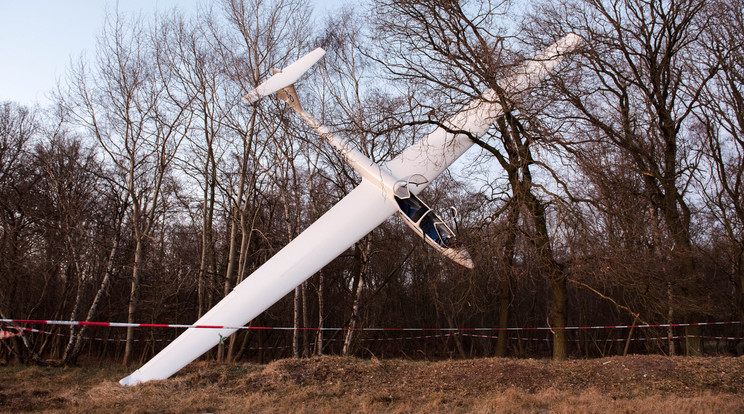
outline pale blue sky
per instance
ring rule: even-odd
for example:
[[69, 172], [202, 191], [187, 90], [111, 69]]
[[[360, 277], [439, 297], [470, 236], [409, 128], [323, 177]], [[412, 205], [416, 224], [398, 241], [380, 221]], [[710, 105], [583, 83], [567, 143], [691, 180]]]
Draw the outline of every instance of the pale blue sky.
[[[14, 101], [24, 105], [47, 104], [49, 92], [53, 90], [58, 79], [63, 77], [71, 58], [76, 58], [85, 51], [91, 54], [95, 46], [95, 38], [102, 28], [106, 11], [115, 10], [118, 2], [119, 12], [141, 13], [145, 16], [152, 15], [155, 10], [169, 10], [175, 6], [185, 10], [195, 10], [199, 4], [209, 4], [208, 0], [0, 0], [0, 101]], [[316, 4], [316, 11], [322, 13], [340, 3], [344, 0], [309, 0]]]

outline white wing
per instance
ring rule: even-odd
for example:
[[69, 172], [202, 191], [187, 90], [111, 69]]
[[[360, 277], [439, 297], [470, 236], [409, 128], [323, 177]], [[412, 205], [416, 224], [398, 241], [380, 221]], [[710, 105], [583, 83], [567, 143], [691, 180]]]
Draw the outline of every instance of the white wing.
[[[403, 179], [419, 173], [430, 182], [445, 170], [468, 149], [472, 146], [473, 142], [466, 133], [449, 133], [445, 128], [439, 127], [430, 134], [406, 149], [394, 159], [385, 165], [395, 177]], [[499, 86], [514, 100], [529, 89], [535, 86], [557, 66], [565, 53], [573, 49], [581, 42], [581, 38], [574, 34], [569, 34], [532, 59], [524, 63], [516, 74], [499, 82]], [[450, 131], [465, 131], [475, 137], [483, 136], [504, 110], [498, 102], [496, 91], [489, 90], [444, 124]], [[427, 185], [411, 186], [410, 191], [416, 194], [423, 190]]]
[[[363, 179], [362, 183], [307, 229], [246, 279], [198, 321], [194, 325], [243, 326], [253, 319], [339, 255], [397, 211], [397, 205], [376, 185]], [[151, 380], [167, 378], [219, 343], [220, 339], [233, 333], [235, 329], [216, 329], [190, 328], [138, 370], [119, 382], [123, 385], [133, 385]]]

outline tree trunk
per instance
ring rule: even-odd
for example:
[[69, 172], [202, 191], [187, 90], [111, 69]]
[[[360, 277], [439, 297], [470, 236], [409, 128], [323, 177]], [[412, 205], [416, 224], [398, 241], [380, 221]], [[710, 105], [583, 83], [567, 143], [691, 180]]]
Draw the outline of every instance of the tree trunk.
[[[72, 253], [74, 264], [77, 281], [76, 293], [72, 311], [69, 318], [74, 321], [78, 321], [80, 307], [85, 286], [85, 275], [82, 274], [82, 270], [79, 264], [78, 258], [76, 256], [75, 249], [72, 247]], [[71, 353], [80, 335], [75, 331], [78, 331], [75, 325], [70, 325], [70, 335], [62, 355], [62, 363], [66, 365], [70, 362]]]
[[744, 320], [744, 249], [740, 246], [737, 253], [733, 267], [732, 275], [738, 275], [739, 286], [738, 287], [738, 304], [737, 302], [740, 318], [740, 320]]
[[[227, 260], [227, 268], [225, 273], [224, 288], [224, 296], [228, 295], [234, 286], [241, 282], [242, 277], [237, 276], [245, 271], [241, 267], [241, 263], [240, 259], [248, 247], [246, 241], [248, 237], [245, 233], [244, 219], [245, 213], [244, 209], [247, 204], [243, 201], [246, 190], [248, 159], [252, 145], [255, 128], [256, 111], [254, 106], [251, 116], [248, 129], [243, 141], [243, 153], [241, 163], [240, 177], [238, 183], [238, 191], [232, 207], [231, 222], [229, 240], [229, 252]], [[235, 340], [234, 339], [235, 335], [231, 335], [228, 341], [227, 361], [232, 361], [234, 357]], [[224, 344], [219, 344], [218, 355], [222, 355], [224, 351]], [[238, 245], [238, 233], [239, 229], [243, 230], [243, 234]]]
[[[239, 224], [238, 213], [238, 206], [234, 205], [232, 209], [232, 220], [230, 228], [229, 241], [229, 251], [227, 261], [227, 267], [224, 284], [224, 296], [228, 295], [233, 287], [233, 282], [238, 264], [238, 228]], [[230, 336], [228, 340], [228, 346], [226, 359], [229, 361], [233, 361], [233, 356], [235, 340], [234, 338], [240, 333], [238, 332]], [[224, 344], [220, 343], [218, 350], [218, 357], [224, 354]]]
[[567, 337], [565, 329], [567, 318], [567, 278], [561, 265], [557, 263], [553, 255], [548, 232], [545, 207], [530, 190], [526, 190], [523, 195], [526, 199], [526, 205], [530, 212], [535, 228], [534, 242], [537, 254], [540, 259], [542, 271], [547, 275], [551, 291], [550, 320], [550, 325], [553, 329], [553, 360], [565, 360], [567, 356]]
[[198, 281], [198, 316], [199, 318], [204, 314], [205, 310], [211, 307], [214, 302], [214, 279], [216, 271], [216, 261], [214, 255], [213, 226], [215, 195], [215, 188], [216, 184], [214, 176], [216, 173], [214, 165], [211, 163], [213, 159], [211, 144], [208, 149], [208, 159], [205, 167], [204, 176], [207, 182], [204, 189], [202, 210], [203, 216], [200, 263]]
[[[143, 242], [139, 239], [136, 243], [130, 295], [127, 320], [128, 323], [134, 323], [135, 319], [135, 314], [138, 302], [143, 250]], [[130, 326], [127, 329], [126, 338], [126, 342], [123, 360], [123, 365], [128, 367], [131, 362], [134, 334], [134, 327]]]
[[499, 328], [495, 353], [495, 356], [500, 357], [506, 357], [508, 341], [508, 331], [506, 330], [508, 327], [508, 314], [512, 298], [511, 297], [511, 290], [510, 279], [507, 274], [503, 274], [502, 279], [500, 296], [499, 313], [498, 328]]
[[562, 272], [551, 275], [550, 283], [552, 296], [550, 311], [550, 320], [553, 331], [554, 338], [553, 347], [553, 359], [558, 361], [567, 359], [567, 333], [565, 329], [559, 329], [566, 327], [567, 292], [566, 277]]
[[300, 358], [300, 334], [299, 330], [301, 322], [301, 291], [300, 286], [296, 286], [294, 290], [294, 308], [293, 331], [293, 358]]
[[[302, 309], [303, 327], [308, 329], [309, 325], [308, 315], [307, 294], [307, 280], [301, 284], [302, 305]], [[302, 331], [303, 349], [303, 357], [310, 357], [308, 333], [307, 329]]]
[[518, 222], [521, 205], [512, 198], [512, 205], [510, 206], [507, 224], [507, 236], [504, 244], [501, 271], [501, 284], [498, 328], [500, 329], [498, 335], [495, 355], [499, 357], [506, 356], [508, 340], [508, 333], [506, 329], [508, 328], [509, 311], [512, 299], [511, 284], [511, 278], [514, 271], [514, 254], [517, 234], [518, 232]]
[[673, 318], [674, 317], [673, 298], [672, 284], [669, 281], [667, 284], [667, 295], [668, 305], [667, 322], [670, 326], [667, 327], [668, 349], [669, 356], [675, 356], [676, 352], [674, 339], [672, 339], [673, 335], [673, 327], [670, 325], [674, 323]]
[[[114, 262], [119, 248], [121, 237], [121, 229], [125, 212], [121, 211], [117, 219], [116, 224], [113, 243], [108, 256], [104, 276], [93, 300], [88, 310], [85, 320], [87, 322], [92, 320], [95, 316], [102, 298], [107, 292], [112, 277], [114, 272]], [[86, 334], [88, 326], [82, 326], [77, 334], [74, 346], [67, 358], [63, 358], [63, 363], [67, 365], [76, 365], [78, 357], [82, 349], [83, 341], [82, 337]], [[123, 205], [127, 204], [125, 199]]]
[[359, 269], [354, 280], [354, 299], [352, 308], [352, 312], [346, 334], [342, 351], [342, 356], [347, 356], [350, 354], [352, 341], [359, 317], [361, 299], [364, 282], [368, 265], [368, 254], [371, 243], [371, 237], [366, 237], [363, 241], [357, 244], [357, 249], [356, 254], [359, 265]]
[[[108, 258], [104, 277], [92, 302], [85, 319], [86, 322], [91, 321], [95, 316], [102, 298], [107, 292], [114, 270], [114, 259], [117, 253], [119, 244], [119, 239], [118, 235], [115, 239]], [[82, 337], [86, 334], [87, 326], [83, 326], [78, 333], [75, 345], [67, 363], [75, 365], [82, 348], [83, 342]]]
[[323, 354], [324, 336], [323, 338], [324, 318], [324, 299], [323, 295], [324, 287], [324, 277], [323, 272], [321, 269], [318, 273], [318, 287], [317, 291], [318, 301], [318, 328], [316, 338], [315, 350], [315, 354], [319, 356]]
[[349, 356], [351, 345], [356, 327], [359, 311], [362, 288], [364, 282], [362, 273], [360, 271], [355, 279], [355, 291], [351, 317], [350, 318], [347, 331], [345, 337], [342, 352], [342, 356]]

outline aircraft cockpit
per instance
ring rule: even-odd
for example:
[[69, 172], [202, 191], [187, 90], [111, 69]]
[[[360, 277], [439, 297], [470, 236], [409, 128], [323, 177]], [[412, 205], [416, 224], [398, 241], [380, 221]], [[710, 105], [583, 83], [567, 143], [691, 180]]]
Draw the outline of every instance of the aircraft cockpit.
[[397, 184], [395, 190], [395, 199], [399, 207], [399, 211], [407, 225], [419, 234], [429, 244], [454, 261], [468, 268], [472, 268], [473, 264], [467, 251], [456, 243], [455, 233], [451, 229], [434, 211], [409, 190], [409, 184], [419, 185], [421, 176], [413, 176], [406, 181], [402, 181]]
[[396, 196], [395, 198], [401, 212], [405, 215], [422, 230], [424, 234], [430, 238], [440, 246], [446, 248], [454, 247], [455, 237], [454, 233], [443, 221], [440, 217], [414, 195], [406, 199], [402, 199]]

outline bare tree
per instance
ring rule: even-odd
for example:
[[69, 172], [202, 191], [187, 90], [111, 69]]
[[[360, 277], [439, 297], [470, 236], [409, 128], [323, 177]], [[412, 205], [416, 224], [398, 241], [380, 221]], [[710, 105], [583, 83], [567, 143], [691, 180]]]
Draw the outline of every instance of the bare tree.
[[711, 23], [701, 39], [701, 53], [711, 57], [711, 61], [700, 69], [717, 74], [707, 85], [701, 97], [701, 105], [696, 114], [699, 125], [698, 130], [703, 138], [706, 164], [710, 168], [711, 174], [702, 178], [700, 183], [712, 215], [730, 244], [727, 270], [738, 292], [736, 302], [740, 317], [744, 317], [744, 232], [744, 62], [740, 51], [744, 44], [744, 15], [742, 11], [744, 4], [738, 0], [716, 1], [709, 10]]
[[[32, 167], [31, 147], [40, 125], [36, 112], [10, 102], [0, 102], [0, 256], [0, 283], [5, 287], [0, 292], [0, 314], [4, 319], [16, 312], [27, 314], [32, 310], [46, 291], [48, 278], [40, 279], [34, 277], [31, 244], [38, 238], [37, 229], [32, 225], [35, 220], [32, 214], [34, 202], [38, 198], [34, 191], [37, 176]], [[33, 360], [41, 363], [41, 357], [31, 341], [23, 335], [8, 349], [21, 361]], [[43, 287], [41, 292], [32, 291], [29, 281], [38, 280]]]
[[[544, 274], [551, 287], [550, 325], [556, 327], [567, 326], [567, 288], [564, 268], [554, 255], [548, 223], [547, 201], [540, 198], [542, 185], [532, 178], [536, 163], [532, 147], [543, 138], [543, 130], [534, 127], [534, 118], [528, 118], [516, 112], [514, 100], [521, 97], [510, 96], [499, 86], [498, 81], [507, 75], [514, 62], [520, 60], [505, 49], [505, 30], [499, 27], [499, 21], [507, 10], [504, 2], [487, 2], [479, 4], [463, 4], [453, 1], [428, 1], [378, 1], [377, 22], [379, 47], [391, 50], [383, 56], [387, 67], [394, 76], [409, 80], [415, 85], [421, 85], [430, 95], [426, 101], [423, 97], [415, 97], [420, 117], [422, 109], [427, 115], [428, 123], [442, 124], [439, 118], [446, 119], [447, 113], [463, 103], [479, 98], [486, 89], [495, 90], [506, 115], [497, 122], [497, 133], [490, 136], [497, 144], [491, 144], [489, 139], [475, 141], [495, 158], [508, 175], [508, 185], [511, 200], [507, 205], [513, 216], [508, 222], [516, 224], [522, 216], [529, 227], [529, 240], [536, 251]], [[563, 360], [567, 355], [565, 330], [557, 329], [554, 333], [553, 357]], [[505, 252], [511, 257], [514, 253], [508, 241]], [[502, 323], [508, 319], [504, 313]]]
[[[145, 262], [146, 247], [161, 213], [160, 209], [173, 160], [188, 128], [184, 102], [170, 93], [167, 87], [171, 79], [169, 70], [158, 63], [157, 33], [150, 32], [136, 24], [117, 16], [107, 20], [107, 25], [99, 41], [96, 72], [92, 73], [82, 64], [73, 73], [69, 106], [77, 122], [88, 129], [97, 139], [111, 163], [124, 173], [126, 181], [118, 184], [126, 191], [130, 200], [131, 229], [135, 243], [132, 264], [131, 289], [126, 320], [133, 322], [136, 315], [142, 273]], [[129, 327], [123, 363], [127, 365], [131, 362], [134, 330]]]
[[[215, 303], [215, 294], [220, 295], [218, 288], [215, 222], [215, 209], [217, 205], [218, 165], [223, 159], [226, 149], [223, 140], [223, 119], [232, 106], [225, 95], [227, 79], [224, 75], [219, 55], [215, 50], [214, 41], [210, 41], [210, 32], [192, 20], [188, 20], [181, 14], [175, 13], [161, 23], [162, 53], [160, 58], [161, 64], [172, 69], [174, 83], [172, 90], [182, 96], [188, 97], [191, 103], [188, 110], [193, 116], [192, 134], [188, 136], [188, 148], [181, 162], [183, 169], [201, 189], [200, 214], [201, 241], [199, 270], [197, 278], [198, 312], [199, 317]], [[215, 18], [211, 11], [206, 11], [201, 14], [208, 27]]]
[[[265, 173], [273, 163], [266, 152], [271, 148], [278, 126], [276, 112], [270, 110], [270, 104], [262, 103], [247, 107], [239, 101], [240, 97], [260, 84], [271, 72], [272, 68], [280, 68], [299, 57], [305, 50], [309, 32], [310, 10], [304, 3], [294, 0], [280, 0], [268, 2], [259, 0], [226, 0], [220, 3], [223, 19], [210, 19], [208, 24], [209, 42], [216, 52], [223, 76], [230, 81], [225, 84], [224, 99], [234, 103], [222, 105], [221, 111], [224, 115], [221, 122], [225, 134], [234, 137], [239, 145], [235, 152], [235, 159], [237, 163], [237, 179], [227, 181], [222, 185], [228, 192], [228, 209], [231, 213], [230, 232], [228, 239], [229, 247], [224, 287], [224, 294], [248, 275], [251, 266], [249, 252], [257, 234], [261, 234], [256, 224], [260, 217], [260, 209], [263, 197], [259, 188], [267, 184]], [[227, 358], [233, 358], [236, 338], [231, 337]]]
[[[86, 291], [93, 282], [98, 252], [96, 248], [98, 240], [94, 235], [94, 230], [97, 223], [93, 216], [98, 209], [98, 177], [102, 175], [93, 151], [83, 147], [79, 140], [71, 139], [65, 131], [59, 129], [51, 132], [49, 143], [38, 145], [34, 154], [42, 178], [38, 184], [47, 195], [54, 210], [52, 227], [64, 246], [66, 267], [68, 267], [67, 276], [74, 285], [74, 298], [69, 316], [70, 320], [79, 320], [83, 311]], [[79, 352], [81, 339], [76, 326], [70, 326], [70, 334], [62, 358], [64, 364], [74, 363]]]
[[[675, 307], [687, 319], [695, 320], [703, 309], [690, 302], [682, 309], [680, 299], [692, 297], [700, 280], [696, 269], [690, 225], [692, 216], [688, 198], [691, 180], [697, 170], [696, 143], [684, 132], [705, 85], [716, 71], [699, 75], [693, 66], [697, 63], [695, 46], [707, 21], [700, 18], [706, 6], [705, 2], [632, 1], [614, 2], [588, 0], [568, 3], [564, 6], [543, 4], [538, 17], [532, 21], [533, 27], [545, 28], [550, 38], [568, 31], [577, 32], [588, 41], [575, 77], [565, 77], [558, 83], [562, 100], [567, 104], [558, 111], [560, 122], [570, 121], [562, 131], [565, 141], [579, 145], [585, 142], [598, 143], [618, 155], [632, 160], [633, 169], [643, 184], [643, 194], [655, 211], [671, 243], [663, 252], [670, 264], [668, 276], [668, 317], [672, 317]], [[698, 352], [699, 344], [690, 342], [688, 350]]]

